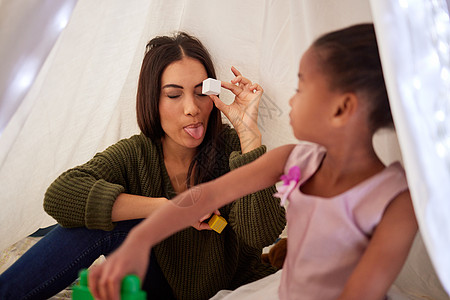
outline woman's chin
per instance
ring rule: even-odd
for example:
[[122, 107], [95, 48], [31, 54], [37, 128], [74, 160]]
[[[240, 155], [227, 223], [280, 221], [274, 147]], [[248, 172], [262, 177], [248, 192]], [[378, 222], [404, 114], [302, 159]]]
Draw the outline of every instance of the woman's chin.
[[201, 137], [197, 139], [190, 136], [183, 140], [183, 145], [188, 148], [197, 148], [203, 142], [204, 138], [204, 136]]

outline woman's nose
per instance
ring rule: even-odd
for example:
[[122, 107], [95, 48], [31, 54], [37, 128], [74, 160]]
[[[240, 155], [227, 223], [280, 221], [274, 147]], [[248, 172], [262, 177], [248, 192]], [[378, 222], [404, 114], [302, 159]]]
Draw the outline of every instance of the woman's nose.
[[200, 111], [200, 108], [197, 103], [197, 99], [196, 99], [195, 95], [190, 95], [185, 98], [184, 108], [185, 114], [186, 115], [196, 116]]

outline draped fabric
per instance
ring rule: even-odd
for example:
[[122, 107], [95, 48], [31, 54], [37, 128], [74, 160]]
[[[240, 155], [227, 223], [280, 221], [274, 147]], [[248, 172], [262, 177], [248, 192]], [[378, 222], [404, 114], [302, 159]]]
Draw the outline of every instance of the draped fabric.
[[444, 0], [404, 0], [400, 1], [380, 0], [371, 1], [384, 71], [394, 119], [402, 152], [415, 211], [424, 242], [441, 281], [448, 294], [450, 291], [450, 167], [450, 35], [449, 2]]
[[[64, 170], [85, 162], [97, 152], [120, 139], [138, 132], [135, 114], [135, 101], [137, 80], [147, 41], [154, 36], [184, 30], [200, 38], [210, 51], [216, 66], [219, 80], [229, 80], [234, 77], [230, 70], [232, 64], [245, 75], [265, 88], [258, 121], [263, 135], [263, 141], [270, 148], [289, 142], [295, 142], [288, 121], [288, 100], [296, 88], [296, 75], [301, 54], [316, 36], [324, 31], [358, 22], [372, 20], [368, 2], [353, 0], [341, 1], [340, 6], [332, 1], [152, 1], [144, 0], [122, 1], [100, 1], [78, 0], [65, 28], [58, 37], [26, 95], [0, 137], [0, 179], [2, 190], [0, 197], [1, 209], [0, 250], [41, 227], [54, 223], [53, 219], [46, 215], [42, 208], [43, 196], [48, 185]], [[3, 0], [0, 4], [0, 14], [8, 15], [9, 2], [13, 0]], [[228, 103], [232, 101], [231, 93], [223, 91], [221, 98]], [[15, 49], [26, 54], [27, 49]]]
[[[389, 49], [400, 47], [399, 36], [389, 30], [403, 21], [393, 7], [412, 1], [366, 0], [287, 0], [283, 1], [259, 0], [242, 1], [200, 0], [146, 0], [118, 1], [102, 0], [28, 1], [0, 0], [0, 62], [5, 61], [5, 47], [11, 45], [10, 54], [20, 67], [21, 58], [33, 55], [37, 66], [35, 77], [29, 77], [20, 97], [0, 94], [0, 221], [0, 249], [3, 249], [38, 229], [56, 222], [43, 211], [42, 202], [46, 188], [64, 170], [85, 162], [97, 152], [121, 139], [138, 132], [135, 113], [135, 100], [138, 75], [147, 41], [155, 36], [182, 30], [197, 36], [210, 51], [220, 80], [229, 81], [233, 76], [229, 68], [234, 65], [246, 76], [261, 85], [265, 91], [260, 108], [258, 123], [263, 136], [263, 142], [270, 149], [282, 144], [296, 142], [289, 125], [289, 99], [296, 89], [298, 64], [302, 53], [319, 34], [357, 23], [374, 21], [380, 40], [381, 52], [393, 108], [394, 119], [399, 133], [400, 147], [393, 132], [383, 132], [375, 136], [376, 149], [385, 164], [399, 159], [404, 162], [416, 210], [424, 240], [435, 266], [442, 264], [437, 270], [448, 290], [450, 286], [449, 277], [449, 231], [450, 201], [443, 201], [449, 194], [448, 168], [439, 158], [428, 160], [430, 148], [412, 152], [419, 143], [428, 143], [427, 132], [417, 133], [408, 123], [411, 119], [405, 117], [407, 103], [400, 104], [400, 97], [395, 97], [395, 90], [403, 73], [402, 64], [411, 62], [398, 58], [413, 44], [389, 53]], [[24, 22], [33, 22], [39, 15], [34, 13], [44, 2], [51, 7], [56, 2], [68, 2], [68, 19], [61, 21], [60, 33], [53, 32], [52, 38], [44, 39], [48, 31], [27, 31]], [[40, 35], [43, 51], [33, 52], [33, 45], [7, 42], [14, 38], [28, 40]], [[5, 73], [15, 68], [0, 69], [0, 87], [12, 86], [14, 78]], [[220, 97], [227, 103], [232, 101], [231, 94], [224, 90]], [[443, 177], [429, 176], [433, 167], [442, 171]], [[23, 12], [23, 18], [6, 17], [17, 11]], [[429, 164], [427, 173], [416, 165], [423, 158], [421, 166]], [[58, 10], [47, 9], [48, 17], [55, 17]], [[7, 109], [6, 102], [13, 102], [13, 109]], [[412, 2], [432, 2], [424, 0]], [[402, 77], [406, 82], [410, 77]]]

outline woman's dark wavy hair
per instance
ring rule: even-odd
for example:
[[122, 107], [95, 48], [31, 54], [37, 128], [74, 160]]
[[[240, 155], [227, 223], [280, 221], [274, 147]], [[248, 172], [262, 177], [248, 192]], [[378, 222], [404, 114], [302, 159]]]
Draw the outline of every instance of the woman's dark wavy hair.
[[373, 24], [361, 24], [352, 26], [326, 34], [320, 37], [313, 43], [312, 47], [318, 55], [320, 65], [328, 78], [331, 88], [339, 91], [360, 93], [367, 98], [369, 106], [369, 124], [371, 132], [373, 133], [380, 128], [393, 126], [393, 122], [379, 53], [375, 32]]
[[[172, 63], [181, 60], [185, 57], [196, 59], [205, 67], [208, 78], [217, 78], [212, 60], [208, 51], [198, 39], [184, 32], [179, 32], [171, 36], [159, 36], [152, 39], [146, 44], [146, 51], [141, 68], [138, 84], [136, 109], [137, 115], [137, 122], [142, 133], [156, 143], [160, 143], [161, 139], [166, 135], [161, 126], [159, 107], [159, 103], [161, 88], [161, 80], [162, 74], [166, 67]], [[211, 180], [217, 175], [210, 171], [215, 169], [215, 162], [216, 152], [222, 147], [218, 144], [220, 140], [219, 137], [224, 128], [222, 121], [220, 112], [214, 105], [209, 117], [209, 119], [204, 139], [198, 148], [197, 155], [191, 163], [188, 173], [187, 183], [190, 187], [191, 177], [194, 173], [194, 184]]]

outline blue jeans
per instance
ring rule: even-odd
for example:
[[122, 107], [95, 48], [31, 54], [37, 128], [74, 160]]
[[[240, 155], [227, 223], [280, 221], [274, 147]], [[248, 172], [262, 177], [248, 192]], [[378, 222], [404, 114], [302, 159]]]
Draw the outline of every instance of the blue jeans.
[[[83, 227], [79, 228], [64, 228], [58, 225], [24, 254], [17, 262], [0, 275], [0, 299], [5, 300], [34, 299], [46, 299], [60, 292], [74, 282], [78, 276], [78, 272], [82, 269], [87, 268], [101, 255], [107, 255], [121, 245], [129, 231], [142, 220], [119, 221], [113, 231], [91, 230]], [[157, 262], [152, 252], [146, 277], [143, 283], [143, 289], [148, 290], [148, 298], [155, 299], [172, 299], [173, 295], [170, 288], [165, 279]]]

